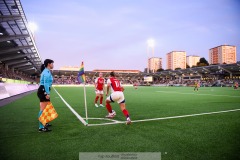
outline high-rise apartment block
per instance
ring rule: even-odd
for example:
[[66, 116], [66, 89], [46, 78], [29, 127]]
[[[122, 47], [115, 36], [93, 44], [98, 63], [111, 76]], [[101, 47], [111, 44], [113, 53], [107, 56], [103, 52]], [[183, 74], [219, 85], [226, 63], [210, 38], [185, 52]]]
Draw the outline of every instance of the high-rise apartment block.
[[173, 52], [167, 53], [166, 58], [167, 62], [167, 66], [166, 69], [170, 69], [175, 70], [177, 68], [186, 69], [186, 52], [184, 51], [171, 51]]
[[218, 46], [210, 49], [209, 52], [209, 63], [212, 64], [221, 64], [225, 63], [227, 64], [236, 63], [236, 46], [226, 45], [220, 45], [222, 46]]
[[200, 57], [198, 56], [193, 56], [195, 55], [191, 56], [187, 56], [187, 63], [190, 67], [195, 66], [196, 66], [200, 59]]
[[156, 72], [157, 70], [162, 68], [162, 58], [154, 57], [150, 58], [148, 60], [148, 67], [151, 72]]

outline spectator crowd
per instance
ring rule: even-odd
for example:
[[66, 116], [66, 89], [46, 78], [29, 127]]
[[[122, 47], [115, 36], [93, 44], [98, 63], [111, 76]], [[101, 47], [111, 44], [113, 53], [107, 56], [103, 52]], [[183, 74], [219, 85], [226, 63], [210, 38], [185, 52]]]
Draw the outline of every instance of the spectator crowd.
[[17, 73], [11, 70], [9, 70], [5, 69], [3, 65], [0, 65], [0, 75], [1, 79], [4, 78], [18, 80], [22, 80], [31, 82], [35, 82], [36, 81], [35, 78], [37, 77], [33, 76], [30, 76], [20, 72], [17, 72]]

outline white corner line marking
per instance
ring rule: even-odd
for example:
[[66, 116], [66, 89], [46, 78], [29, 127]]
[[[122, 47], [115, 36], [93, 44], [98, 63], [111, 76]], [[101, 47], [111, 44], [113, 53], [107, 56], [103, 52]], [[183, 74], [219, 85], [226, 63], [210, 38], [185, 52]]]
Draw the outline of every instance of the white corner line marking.
[[232, 110], [228, 110], [222, 111], [210, 112], [204, 113], [194, 114], [186, 115], [176, 116], [168, 117], [156, 118], [152, 119], [136, 120], [131, 122], [135, 122], [136, 124], [136, 122], [151, 121], [159, 120], [172, 119], [180, 118], [191, 117], [204, 115], [208, 115], [215, 114], [224, 113], [231, 112], [240, 111], [240, 109], [236, 109]]
[[[116, 123], [120, 122], [121, 124], [122, 121], [115, 120], [110, 118], [94, 118], [90, 117], [87, 119], [90, 119], [95, 120], [93, 119], [98, 120], [105, 120], [107, 121], [118, 122]], [[87, 118], [82, 118], [85, 119]]]
[[117, 121], [115, 122], [106, 123], [94, 124], [88, 124], [88, 126], [102, 126], [116, 124], [121, 124], [126, 122], [121, 121]]
[[[141, 122], [150, 121], [155, 121], [159, 120], [174, 119], [180, 118], [191, 117], [204, 115], [208, 115], [215, 114], [224, 113], [233, 112], [240, 111], [240, 109], [234, 109], [232, 110], [219, 111], [213, 112], [202, 113], [196, 114], [185, 115], [177, 116], [168, 117], [156, 118], [151, 119], [135, 120], [131, 122], [134, 123]], [[94, 124], [89, 124], [89, 126], [98, 126], [107, 125], [118, 124], [125, 123], [124, 121], [121, 121], [117, 122], [108, 123]]]
[[58, 95], [66, 105], [78, 119], [86, 126], [87, 124], [85, 120], [71, 107], [63, 98], [57, 91], [54, 87], [53, 88]]

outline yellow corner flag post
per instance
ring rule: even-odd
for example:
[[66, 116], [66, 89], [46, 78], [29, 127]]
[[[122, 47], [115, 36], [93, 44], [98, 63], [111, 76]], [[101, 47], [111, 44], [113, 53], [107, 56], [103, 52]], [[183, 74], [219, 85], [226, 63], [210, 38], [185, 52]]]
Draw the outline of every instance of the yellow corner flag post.
[[77, 79], [79, 83], [83, 83], [84, 87], [84, 95], [85, 107], [86, 121], [86, 125], [88, 125], [88, 119], [87, 108], [86, 93], [86, 89], [85, 85], [86, 83], [86, 79], [84, 69], [84, 64], [82, 61], [82, 64], [81, 64]]

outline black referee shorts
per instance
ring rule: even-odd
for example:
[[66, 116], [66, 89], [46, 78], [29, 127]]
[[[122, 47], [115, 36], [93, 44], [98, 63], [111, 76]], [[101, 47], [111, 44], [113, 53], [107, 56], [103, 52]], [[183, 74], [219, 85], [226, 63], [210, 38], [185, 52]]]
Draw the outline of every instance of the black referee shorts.
[[37, 95], [41, 103], [42, 102], [49, 102], [50, 100], [51, 99], [46, 99], [47, 92], [46, 94], [45, 89], [43, 85], [40, 85], [38, 89]]

